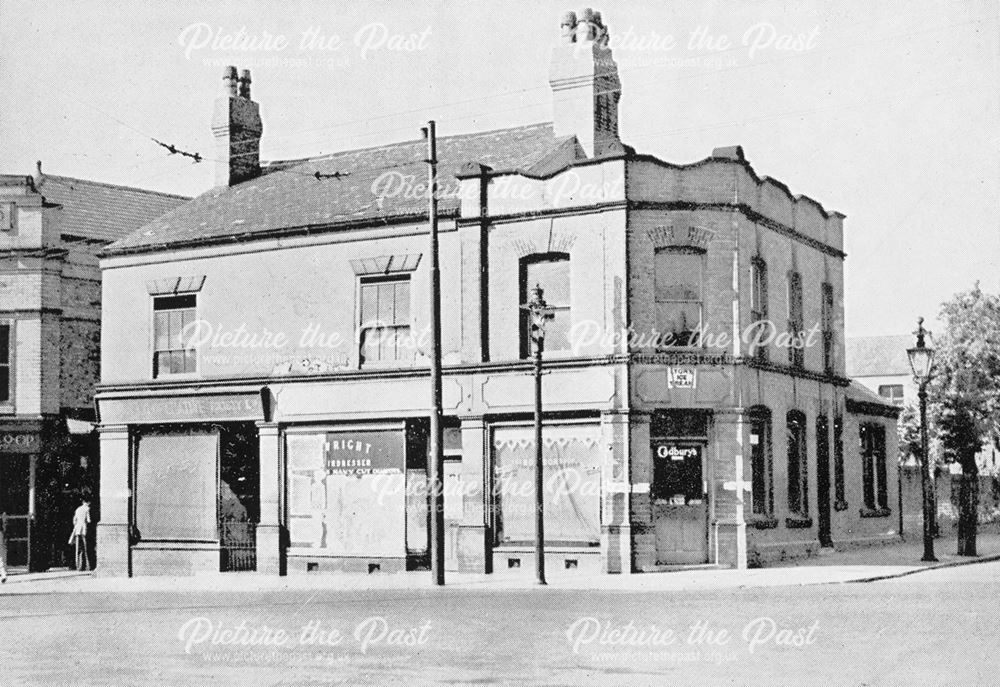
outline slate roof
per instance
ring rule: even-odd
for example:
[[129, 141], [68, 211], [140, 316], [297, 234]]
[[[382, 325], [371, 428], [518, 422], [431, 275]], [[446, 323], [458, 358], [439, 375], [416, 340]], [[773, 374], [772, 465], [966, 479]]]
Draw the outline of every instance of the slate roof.
[[[427, 196], [414, 187], [426, 183], [426, 141], [417, 140], [302, 159], [269, 163], [260, 176], [231, 187], [215, 188], [148, 224], [135, 233], [106, 248], [105, 254], [152, 250], [162, 246], [205, 243], [228, 238], [234, 239], [300, 228], [344, 225], [357, 222], [419, 216], [427, 212]], [[556, 160], [576, 154], [575, 137], [555, 138], [550, 122], [507, 129], [438, 138], [439, 210], [443, 216], [459, 208], [457, 175], [470, 163], [478, 163], [499, 171], [546, 169]], [[395, 180], [409, 175], [411, 188], [408, 193], [374, 193], [373, 184], [384, 174]], [[342, 175], [335, 178], [315, 178], [316, 171], [323, 175]]]
[[916, 341], [914, 335], [887, 335], [889, 336], [851, 337], [846, 339], [846, 372], [849, 377], [912, 375], [906, 350], [914, 346]]
[[75, 236], [111, 242], [127, 236], [149, 222], [181, 205], [190, 199], [183, 196], [62, 176], [44, 174], [35, 186], [47, 202], [62, 205], [60, 221], [60, 234]]

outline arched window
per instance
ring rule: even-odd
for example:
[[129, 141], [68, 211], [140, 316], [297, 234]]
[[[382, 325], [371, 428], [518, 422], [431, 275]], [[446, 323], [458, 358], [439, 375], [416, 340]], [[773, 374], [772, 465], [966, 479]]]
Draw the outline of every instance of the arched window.
[[[554, 315], [545, 325], [544, 352], [570, 351], [569, 335], [571, 324], [571, 311], [570, 256], [566, 253], [551, 252], [532, 255], [522, 258], [520, 266], [520, 299], [519, 306], [527, 303], [530, 299], [531, 291], [536, 285], [542, 287], [544, 299]], [[522, 309], [520, 313], [520, 344], [521, 358], [531, 357], [532, 351], [530, 314]]]
[[704, 251], [687, 247], [671, 247], [655, 251], [654, 282], [656, 317], [656, 328], [660, 336], [660, 345], [666, 347], [691, 347], [700, 345], [703, 313], [703, 287]]
[[808, 496], [807, 445], [806, 416], [800, 411], [793, 410], [788, 412], [786, 419], [787, 429], [787, 441], [788, 479], [787, 490], [789, 511], [793, 516], [808, 517], [809, 507]]
[[771, 445], [771, 412], [766, 406], [754, 406], [750, 411], [750, 436], [749, 434], [752, 473], [751, 477], [752, 511], [754, 515], [767, 517], [773, 515], [773, 461]]

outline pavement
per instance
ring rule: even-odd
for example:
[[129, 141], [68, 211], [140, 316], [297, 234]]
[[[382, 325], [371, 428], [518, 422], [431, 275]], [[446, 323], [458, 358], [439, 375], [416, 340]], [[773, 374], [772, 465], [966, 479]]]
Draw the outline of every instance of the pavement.
[[[993, 528], [978, 537], [978, 557], [964, 557], [955, 555], [956, 541], [952, 536], [935, 539], [938, 563], [920, 561], [923, 551], [922, 540], [910, 538], [895, 543], [842, 551], [824, 550], [819, 556], [782, 562], [776, 566], [756, 569], [738, 570], [699, 566], [666, 572], [623, 575], [596, 575], [576, 572], [550, 571], [548, 578], [548, 589], [635, 592], [684, 591], [798, 586], [868, 582], [910, 575], [931, 569], [1000, 560], [1000, 532]], [[280, 577], [259, 575], [255, 573], [213, 573], [179, 577], [168, 576], [123, 578], [98, 576], [94, 573], [68, 570], [56, 570], [40, 573], [13, 573], [0, 588], [0, 595], [43, 594], [174, 592], [254, 592], [308, 590], [397, 590], [433, 588], [429, 571], [382, 574], [324, 573]], [[446, 587], [458, 590], [498, 590], [543, 589], [535, 583], [530, 571], [516, 573], [498, 572], [490, 575], [447, 572]]]

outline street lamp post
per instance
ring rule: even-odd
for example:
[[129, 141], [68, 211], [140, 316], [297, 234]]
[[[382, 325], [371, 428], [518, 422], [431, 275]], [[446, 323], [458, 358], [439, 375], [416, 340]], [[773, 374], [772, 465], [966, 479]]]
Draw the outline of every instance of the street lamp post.
[[919, 317], [918, 322], [917, 339], [916, 346], [907, 350], [912, 371], [919, 388], [918, 394], [920, 410], [921, 462], [921, 474], [923, 505], [923, 531], [924, 553], [921, 561], [932, 562], [937, 560], [934, 553], [933, 510], [934, 506], [928, 445], [927, 420], [927, 384], [930, 378], [934, 349], [925, 346], [925, 337], [926, 331], [923, 326], [923, 318]]
[[543, 297], [543, 289], [537, 285], [531, 291], [528, 303], [520, 307], [529, 314], [530, 336], [533, 345], [534, 361], [534, 433], [535, 455], [535, 558], [536, 580], [539, 585], [545, 585], [544, 538], [544, 492], [542, 426], [542, 361], [546, 322], [554, 316], [552, 311], [547, 305]]

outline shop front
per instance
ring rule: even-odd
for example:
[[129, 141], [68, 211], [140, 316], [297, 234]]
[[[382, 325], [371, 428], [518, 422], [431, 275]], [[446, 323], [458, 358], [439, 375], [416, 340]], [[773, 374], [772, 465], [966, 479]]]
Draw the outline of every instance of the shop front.
[[255, 569], [255, 530], [259, 517], [259, 460], [256, 422], [263, 418], [260, 393], [187, 396], [99, 399], [102, 470], [101, 492], [103, 508], [98, 530], [101, 572], [146, 575], [245, 570]]
[[[97, 474], [96, 452], [91, 440], [91, 423], [56, 417], [39, 420], [11, 420], [0, 424], [0, 513], [7, 514], [8, 566], [36, 571], [73, 564], [73, 556], [66, 543], [72, 527], [72, 515], [84, 497], [92, 499], [92, 513], [99, 513], [99, 503], [91, 493]], [[94, 553], [91, 540], [90, 561]]]
[[650, 491], [656, 546], [656, 565], [698, 564], [708, 562], [708, 544], [709, 502], [707, 454], [710, 414], [704, 411], [692, 410], [660, 410], [653, 413], [650, 426], [651, 438], [650, 451], [653, 462], [653, 481]]
[[291, 425], [284, 430], [285, 458], [287, 487], [288, 573], [340, 570], [370, 572], [414, 569], [428, 565], [429, 517], [427, 471], [427, 422], [421, 419], [365, 424]]
[[[583, 568], [599, 571], [601, 563], [602, 515], [602, 431], [599, 422], [545, 424], [543, 428], [543, 503], [545, 527], [546, 565], [553, 570]], [[492, 530], [494, 537], [493, 570], [499, 572], [533, 566], [536, 503], [535, 484], [535, 449], [534, 430], [531, 425], [495, 424], [491, 430], [492, 464]]]

